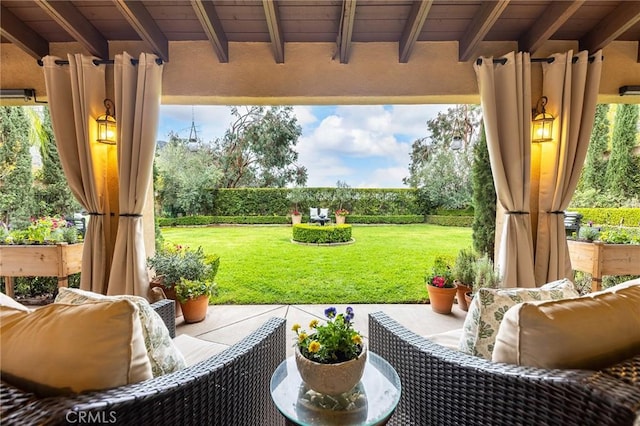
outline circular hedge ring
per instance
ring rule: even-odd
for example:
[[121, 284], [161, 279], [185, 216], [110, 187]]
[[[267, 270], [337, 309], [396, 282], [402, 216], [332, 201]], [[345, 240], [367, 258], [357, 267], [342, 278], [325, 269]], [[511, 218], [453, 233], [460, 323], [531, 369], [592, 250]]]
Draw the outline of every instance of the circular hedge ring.
[[352, 241], [352, 226], [347, 224], [343, 225], [327, 225], [323, 226], [308, 224], [297, 224], [293, 226], [293, 241], [296, 242], [314, 244], [324, 244], [347, 243]]

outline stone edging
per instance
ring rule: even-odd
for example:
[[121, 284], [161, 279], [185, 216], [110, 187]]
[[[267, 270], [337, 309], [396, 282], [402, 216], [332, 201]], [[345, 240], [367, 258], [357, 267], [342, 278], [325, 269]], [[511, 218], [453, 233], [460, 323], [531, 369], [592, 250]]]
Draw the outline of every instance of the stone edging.
[[292, 239], [290, 241], [295, 244], [307, 246], [339, 246], [350, 245], [356, 242], [356, 241], [353, 237], [351, 240], [347, 242], [325, 243], [308, 243], [296, 241]]

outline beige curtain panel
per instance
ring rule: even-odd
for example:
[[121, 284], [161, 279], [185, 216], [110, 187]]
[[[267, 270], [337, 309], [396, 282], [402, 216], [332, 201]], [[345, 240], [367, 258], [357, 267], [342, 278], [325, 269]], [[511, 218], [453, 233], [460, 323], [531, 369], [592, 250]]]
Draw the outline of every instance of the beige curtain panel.
[[576, 57], [577, 61], [572, 62], [574, 55], [573, 50], [565, 53], [553, 54], [553, 63], [543, 63], [543, 93], [548, 99], [546, 110], [554, 116], [553, 141], [541, 143], [539, 149], [540, 161], [539, 191], [531, 196], [537, 197], [538, 215], [536, 234], [535, 263], [535, 281], [539, 285], [565, 277], [572, 279], [572, 273], [565, 233], [563, 211], [567, 208], [576, 188], [586, 156], [594, 119], [602, 67], [602, 51], [594, 53], [594, 59], [590, 64], [588, 52], [580, 52]]
[[500, 235], [496, 243], [496, 264], [502, 278], [503, 287], [535, 287], [533, 259], [533, 246], [530, 213], [531, 99], [530, 57], [528, 53], [512, 53], [503, 57], [505, 64], [494, 64], [492, 56], [481, 58], [474, 66], [477, 76], [492, 171], [500, 210], [504, 212], [503, 228], [495, 233]]
[[83, 252], [81, 283], [82, 289], [105, 293], [108, 275], [108, 257], [105, 238], [105, 217], [107, 198], [105, 184], [106, 156], [101, 153], [96, 138], [97, 129], [95, 119], [104, 112], [103, 102], [105, 98], [105, 66], [92, 64], [94, 58], [78, 54], [68, 56], [69, 66], [54, 63], [61, 58], [50, 56], [43, 57], [45, 82], [54, 134], [62, 166], [71, 190], [80, 203], [91, 214], [85, 237]]
[[142, 213], [147, 192], [151, 186], [152, 172], [157, 133], [163, 66], [155, 63], [157, 56], [150, 54], [140, 54], [138, 66], [132, 65], [130, 54], [125, 53], [115, 56], [115, 99], [118, 133], [117, 142], [119, 181], [119, 223], [108, 289], [108, 294], [131, 294], [147, 297], [149, 284], [144, 243]]

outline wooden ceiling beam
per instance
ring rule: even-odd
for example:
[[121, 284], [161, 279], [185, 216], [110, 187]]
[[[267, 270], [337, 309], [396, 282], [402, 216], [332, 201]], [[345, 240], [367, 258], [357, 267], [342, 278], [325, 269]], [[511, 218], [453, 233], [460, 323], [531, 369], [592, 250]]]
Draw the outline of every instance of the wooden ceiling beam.
[[284, 39], [278, 9], [278, 4], [277, 0], [263, 0], [263, 6], [268, 27], [274, 56], [276, 63], [284, 63]]
[[340, 63], [347, 64], [349, 60], [352, 38], [355, 14], [356, 6], [356, 0], [343, 0], [342, 13], [337, 41], [338, 49], [339, 49]]
[[220, 20], [214, 7], [213, 3], [203, 0], [191, 0], [192, 6], [205, 32], [213, 47], [213, 49], [221, 63], [229, 63], [228, 44], [228, 40], [224, 31]]
[[72, 37], [86, 48], [91, 54], [104, 59], [109, 59], [108, 43], [104, 36], [86, 19], [70, 1], [46, 0], [40, 0], [37, 3], [44, 11]]
[[590, 52], [594, 52], [603, 48], [640, 21], [640, 1], [623, 1], [618, 7], [595, 26], [579, 43], [581, 51], [585, 49]]
[[414, 2], [399, 43], [399, 63], [407, 63], [417, 40], [422, 30], [432, 4], [433, 4], [433, 0], [422, 0]]
[[168, 40], [141, 1], [137, 0], [114, 0], [114, 3], [125, 18], [141, 38], [143, 40], [150, 45], [154, 53], [160, 57], [164, 61], [169, 62]]
[[49, 46], [47, 41], [25, 24], [8, 9], [4, 6], [0, 6], [0, 36], [7, 39], [31, 56], [37, 59], [44, 57], [49, 53]]
[[563, 1], [553, 2], [546, 8], [533, 25], [532, 27], [527, 30], [518, 42], [519, 50], [534, 53], [581, 7], [585, 0], [576, 0], [572, 1]]
[[459, 43], [459, 61], [464, 62], [470, 60], [479, 44], [490, 30], [508, 5], [510, 0], [501, 0], [499, 1], [487, 1], [483, 2], [479, 10], [476, 14]]

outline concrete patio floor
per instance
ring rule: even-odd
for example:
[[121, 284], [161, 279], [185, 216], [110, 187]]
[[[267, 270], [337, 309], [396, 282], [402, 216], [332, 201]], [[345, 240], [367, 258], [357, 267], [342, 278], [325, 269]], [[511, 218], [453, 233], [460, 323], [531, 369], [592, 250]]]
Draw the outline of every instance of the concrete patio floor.
[[[325, 320], [324, 311], [329, 305], [210, 305], [206, 320], [193, 324], [186, 324], [181, 317], [176, 318], [176, 335], [184, 334], [212, 342], [222, 351], [248, 335], [271, 317], [287, 318], [287, 341], [292, 343], [287, 348], [287, 356], [293, 355], [294, 332], [290, 329], [294, 323], [298, 323], [307, 330], [309, 322], [313, 319]], [[454, 304], [452, 313], [448, 315], [434, 313], [429, 304], [362, 304], [342, 305], [334, 305], [340, 314], [348, 306], [353, 307], [355, 313], [354, 326], [367, 340], [368, 336], [368, 313], [382, 311], [409, 329], [420, 335], [428, 335], [444, 332], [462, 327], [466, 313]]]

